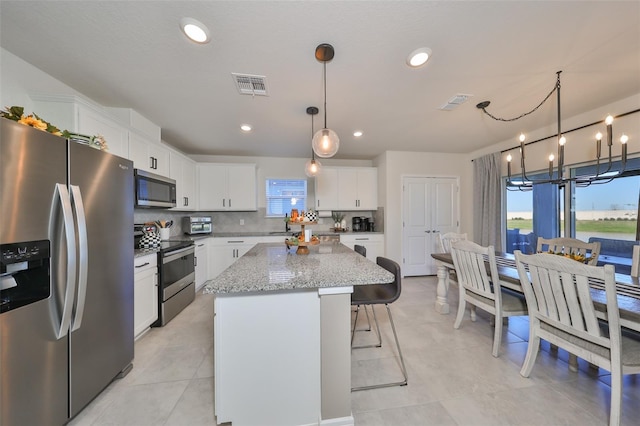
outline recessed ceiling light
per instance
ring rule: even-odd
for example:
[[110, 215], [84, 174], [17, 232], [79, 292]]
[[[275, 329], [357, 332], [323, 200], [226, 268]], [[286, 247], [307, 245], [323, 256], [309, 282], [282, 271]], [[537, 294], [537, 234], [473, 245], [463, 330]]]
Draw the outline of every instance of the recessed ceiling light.
[[242, 124], [240, 127], [242, 131], [246, 132], [250, 132], [252, 129], [251, 125], [247, 124]]
[[180, 27], [184, 34], [191, 40], [197, 43], [204, 44], [210, 42], [210, 37], [208, 28], [200, 22], [192, 18], [182, 18], [180, 22]]
[[408, 56], [407, 61], [408, 65], [413, 68], [417, 68], [425, 64], [428, 60], [431, 57], [432, 53], [431, 49], [424, 47], [426, 48], [420, 48], [415, 50]]
[[363, 132], [358, 130], [353, 133], [353, 136], [359, 138], [357, 137], [361, 137], [363, 134]]

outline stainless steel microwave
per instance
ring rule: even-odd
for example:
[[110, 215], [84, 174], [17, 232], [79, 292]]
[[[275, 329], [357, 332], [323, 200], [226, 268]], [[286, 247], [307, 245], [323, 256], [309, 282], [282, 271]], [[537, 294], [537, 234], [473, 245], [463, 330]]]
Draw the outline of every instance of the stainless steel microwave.
[[134, 173], [135, 179], [135, 203], [136, 207], [147, 208], [169, 208], [176, 207], [176, 181], [172, 179], [159, 175], [147, 172], [136, 168]]

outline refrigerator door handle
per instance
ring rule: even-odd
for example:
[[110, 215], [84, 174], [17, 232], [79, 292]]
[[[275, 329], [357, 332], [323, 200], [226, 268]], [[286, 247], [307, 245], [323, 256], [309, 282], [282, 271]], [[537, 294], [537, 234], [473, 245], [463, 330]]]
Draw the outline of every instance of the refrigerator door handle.
[[78, 239], [78, 275], [77, 279], [78, 285], [78, 290], [75, 314], [72, 325], [71, 332], [79, 329], [81, 325], [84, 311], [87, 287], [88, 263], [88, 250], [87, 229], [86, 220], [81, 192], [79, 187], [74, 185], [70, 185], [71, 191], [71, 199], [77, 223]]
[[73, 217], [69, 192], [64, 184], [57, 183], [55, 187], [55, 193], [60, 202], [63, 216], [65, 237], [66, 237], [67, 261], [67, 265], [65, 293], [61, 319], [59, 324], [59, 328], [55, 331], [58, 340], [66, 336], [69, 329], [73, 307], [73, 303], [75, 296], [76, 268], [75, 261], [76, 257], [75, 234], [74, 222]]

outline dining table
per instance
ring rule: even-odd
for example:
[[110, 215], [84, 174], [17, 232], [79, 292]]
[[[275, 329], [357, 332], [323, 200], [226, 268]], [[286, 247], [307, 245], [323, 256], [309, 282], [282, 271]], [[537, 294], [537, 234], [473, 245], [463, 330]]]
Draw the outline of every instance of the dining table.
[[[640, 333], [640, 283], [638, 277], [615, 273], [618, 306], [620, 314], [620, 322], [622, 326]], [[431, 255], [438, 263], [437, 275], [438, 279], [435, 307], [436, 311], [442, 314], [450, 313], [448, 298], [450, 278], [450, 273], [455, 270], [451, 253], [432, 253]], [[496, 260], [500, 285], [517, 292], [523, 293], [517, 269], [515, 257], [512, 253], [496, 252]], [[606, 319], [606, 297], [603, 281], [590, 280], [591, 295], [599, 317]]]

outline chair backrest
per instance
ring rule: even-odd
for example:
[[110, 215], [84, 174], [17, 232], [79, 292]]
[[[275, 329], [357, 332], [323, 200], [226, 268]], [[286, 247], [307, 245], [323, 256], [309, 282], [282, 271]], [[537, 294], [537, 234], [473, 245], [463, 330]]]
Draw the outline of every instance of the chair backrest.
[[[486, 298], [500, 301], [500, 287], [495, 256], [495, 251], [493, 246], [483, 247], [469, 240], [461, 240], [452, 244], [451, 248], [451, 252], [458, 283], [466, 289]], [[485, 261], [487, 259], [489, 266], [489, 275], [487, 272], [487, 267]]]
[[597, 264], [601, 246], [600, 242], [596, 242], [588, 243], [577, 239], [569, 238], [558, 238], [546, 239], [542, 237], [538, 237], [537, 246], [537, 253], [549, 253], [551, 252], [555, 254], [562, 253], [566, 255], [582, 256], [588, 260], [587, 264], [595, 266]]
[[640, 275], [640, 245], [634, 245], [633, 247], [632, 258], [632, 263], [630, 276], [637, 277]]
[[451, 253], [451, 245], [456, 242], [462, 240], [467, 240], [467, 233], [458, 234], [460, 233], [449, 232], [444, 234], [439, 234], [439, 238], [440, 248], [441, 252], [446, 253]]
[[354, 245], [354, 251], [355, 251], [366, 258], [366, 247], [362, 245]]
[[387, 284], [380, 284], [375, 286], [384, 286], [385, 288], [391, 296], [381, 303], [392, 303], [400, 297], [401, 291], [401, 281], [402, 277], [401, 270], [399, 264], [392, 260], [384, 257], [377, 257], [376, 262], [379, 266], [394, 274], [394, 282]]
[[[613, 352], [619, 353], [621, 337], [615, 280], [615, 269], [613, 265], [606, 265], [602, 267], [587, 265], [568, 258], [546, 253], [525, 255], [516, 249], [515, 256], [519, 275], [529, 310], [530, 321], [539, 321], [545, 325], [548, 330], [550, 325], [553, 334], [570, 342], [572, 338], [564, 337], [568, 334], [611, 350], [613, 356]], [[589, 283], [590, 278], [604, 283], [607, 301], [607, 319], [609, 327], [609, 337], [601, 330], [591, 295]]]

